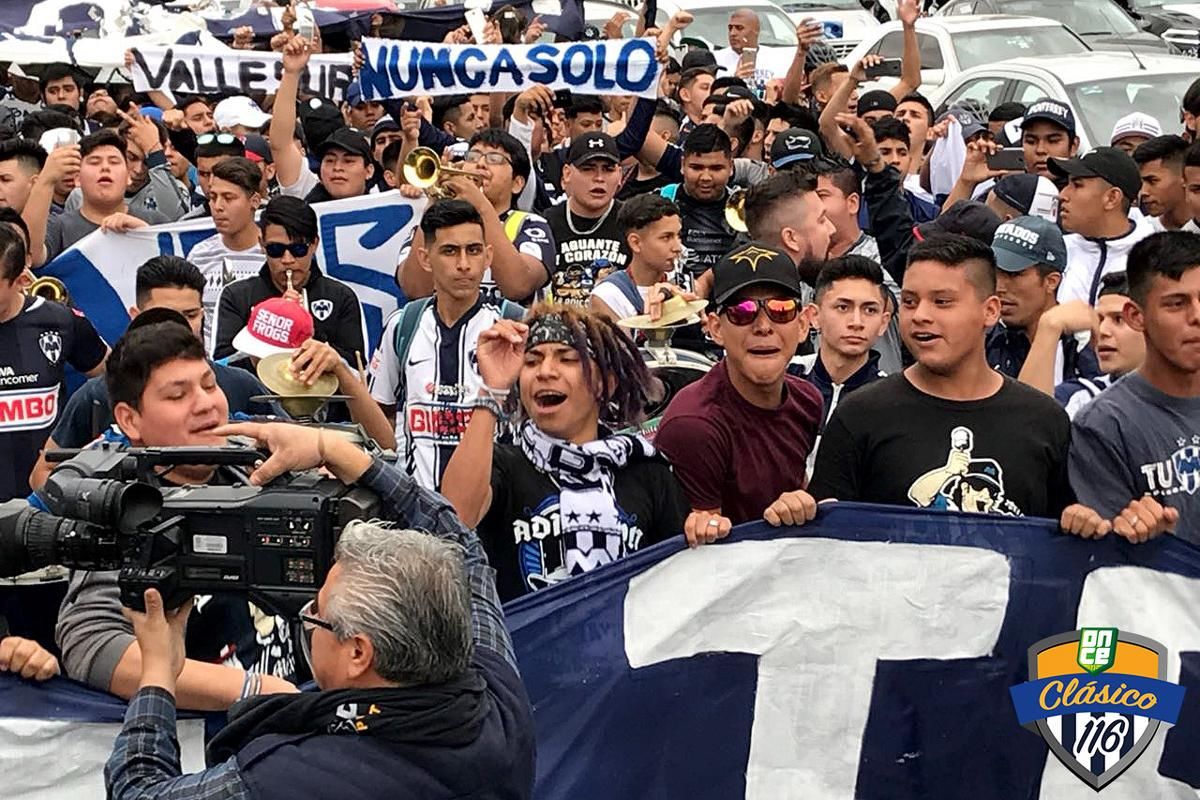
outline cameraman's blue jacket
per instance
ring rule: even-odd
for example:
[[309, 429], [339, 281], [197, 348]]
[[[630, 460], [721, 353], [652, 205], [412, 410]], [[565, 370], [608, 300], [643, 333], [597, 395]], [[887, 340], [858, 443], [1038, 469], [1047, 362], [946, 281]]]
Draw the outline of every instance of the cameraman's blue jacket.
[[[145, 687], [134, 696], [105, 771], [108, 796], [112, 800], [282, 800], [317, 800], [417, 798], [424, 800], [523, 800], [532, 796], [535, 746], [532, 713], [519, 677], [491, 569], [475, 532], [465, 528], [445, 498], [421, 487], [400, 469], [376, 459], [357, 483], [377, 492], [387, 515], [405, 526], [457, 542], [465, 551], [465, 567], [471, 591], [472, 630], [475, 647], [474, 668], [484, 680], [480, 711], [467, 738], [459, 731], [446, 731], [447, 745], [389, 741], [371, 736], [370, 727], [338, 726], [338, 732], [316, 730], [300, 735], [279, 735], [267, 732], [245, 745], [238, 754], [201, 773], [181, 776], [173, 697], [158, 687]], [[229, 714], [233, 726], [247, 706], [238, 705]], [[413, 726], [429, 728], [431, 720], [413, 720]]]

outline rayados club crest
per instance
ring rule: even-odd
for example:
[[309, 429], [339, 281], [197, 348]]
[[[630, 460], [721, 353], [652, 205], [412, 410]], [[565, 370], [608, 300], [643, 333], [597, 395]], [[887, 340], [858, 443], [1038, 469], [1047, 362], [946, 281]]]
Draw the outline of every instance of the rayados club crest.
[[1180, 712], [1184, 688], [1167, 681], [1167, 648], [1154, 640], [1112, 628], [1085, 628], [1043, 639], [1029, 648], [1029, 681], [1010, 689], [1019, 723], [1043, 737], [1056, 757], [1084, 782], [1098, 791], [1117, 778], [1142, 754], [1162, 724], [1174, 725]]

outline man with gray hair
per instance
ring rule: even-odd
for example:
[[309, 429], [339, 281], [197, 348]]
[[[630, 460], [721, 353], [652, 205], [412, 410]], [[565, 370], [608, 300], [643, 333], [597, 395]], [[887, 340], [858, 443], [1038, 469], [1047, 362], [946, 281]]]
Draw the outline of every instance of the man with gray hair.
[[228, 424], [216, 434], [250, 436], [272, 454], [250, 477], [259, 486], [285, 472], [323, 466], [339, 479], [375, 490], [396, 528], [370, 521], [347, 524], [335, 552], [336, 561], [317, 597], [301, 610], [303, 649], [321, 692], [253, 697], [231, 708], [228, 725], [208, 744], [208, 771], [182, 776], [175, 732], [175, 685], [184, 662], [184, 633], [191, 602], [168, 612], [157, 590], [145, 592], [145, 613], [128, 610], [141, 649], [142, 678], [105, 771], [108, 798], [150, 800], [290, 800], [294, 798], [488, 798], [520, 800], [531, 796], [534, 776], [534, 733], [529, 701], [520, 680], [490, 567], [476, 534], [465, 527], [444, 498], [419, 486], [403, 471], [368, 454], [342, 438], [290, 424]]

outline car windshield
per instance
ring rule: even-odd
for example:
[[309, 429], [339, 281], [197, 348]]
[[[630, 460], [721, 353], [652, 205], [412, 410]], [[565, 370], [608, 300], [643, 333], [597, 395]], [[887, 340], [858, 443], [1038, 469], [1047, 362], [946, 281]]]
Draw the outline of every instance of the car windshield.
[[[795, 25], [786, 14], [773, 6], [737, 5], [736, 8], [748, 8], [758, 15], [760, 22], [759, 46], [795, 47], [797, 43], [795, 32]], [[725, 8], [712, 8], [693, 11], [695, 19], [684, 31], [684, 37], [699, 37], [710, 43], [715, 50], [728, 46], [728, 23], [730, 15], [735, 5]]]
[[1067, 87], [1071, 101], [1092, 145], [1106, 144], [1116, 121], [1134, 111], [1143, 112], [1155, 118], [1166, 128], [1172, 127], [1178, 120], [1183, 97], [1195, 76], [1194, 71], [1175, 74], [1162, 74], [1140, 77], [1135, 73], [1127, 77], [1074, 84]]
[[863, 6], [859, 0], [790, 0], [786, 2], [781, 2], [780, 6], [787, 12], [798, 12], [818, 10], [845, 10], [864, 11]]
[[1043, 55], [1068, 55], [1089, 51], [1089, 47], [1064, 26], [1046, 26], [1009, 29], [977, 30], [965, 35], [953, 37], [952, 41], [960, 66], [963, 69], [1014, 58]]
[[1004, 0], [1003, 13], [1010, 14], [1046, 17], [1062, 22], [1080, 35], [1127, 35], [1138, 33], [1137, 25], [1110, 0]]

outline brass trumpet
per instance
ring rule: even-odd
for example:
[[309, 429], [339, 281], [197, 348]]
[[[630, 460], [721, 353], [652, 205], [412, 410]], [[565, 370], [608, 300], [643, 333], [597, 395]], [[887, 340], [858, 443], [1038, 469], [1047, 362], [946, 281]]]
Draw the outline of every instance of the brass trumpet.
[[726, 224], [735, 231], [742, 233], [748, 233], [748, 226], [745, 215], [745, 203], [747, 190], [739, 188], [732, 191], [727, 202], [724, 212]]
[[44, 298], [49, 301], [69, 305], [70, 297], [64, 282], [59, 279], [51, 276], [44, 276], [34, 279], [27, 290], [27, 295]]
[[433, 198], [452, 196], [452, 192], [446, 191], [440, 184], [447, 178], [455, 176], [465, 176], [479, 183], [481, 179], [476, 172], [451, 167], [443, 163], [435, 151], [426, 147], [417, 147], [408, 153], [402, 164], [401, 173], [406, 183], [423, 190]]

